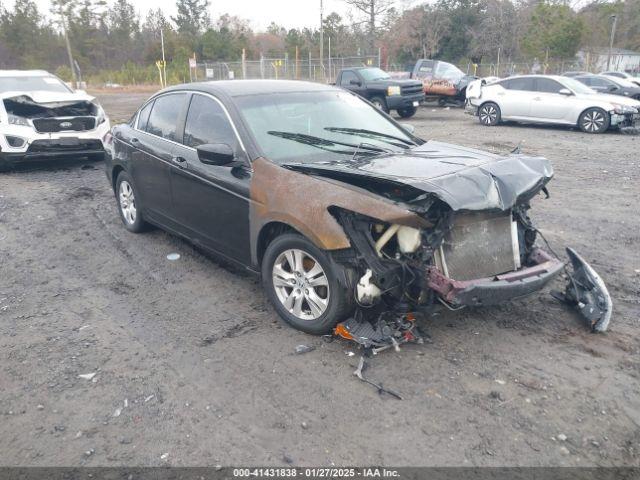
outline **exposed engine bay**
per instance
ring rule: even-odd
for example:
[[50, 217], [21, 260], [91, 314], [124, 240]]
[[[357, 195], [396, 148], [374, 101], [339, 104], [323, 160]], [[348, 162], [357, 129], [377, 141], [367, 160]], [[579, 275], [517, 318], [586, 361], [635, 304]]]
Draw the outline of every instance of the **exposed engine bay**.
[[[491, 305], [535, 293], [565, 269], [564, 263], [536, 245], [537, 231], [528, 215], [530, 204], [527, 200], [506, 211], [467, 211], [455, 212], [442, 201], [422, 199], [420, 207], [432, 226], [424, 229], [386, 223], [344, 210], [335, 210], [335, 215], [352, 242], [356, 254], [350, 258], [338, 255], [340, 262], [349, 264], [358, 274], [354, 295], [358, 307], [354, 316], [336, 327], [335, 334], [356, 341], [374, 353], [409, 342], [422, 342], [422, 335], [415, 323], [415, 316], [441, 305], [451, 310]], [[603, 282], [585, 261], [569, 250], [576, 274], [568, 276], [570, 281], [562, 300], [577, 307], [579, 312], [588, 320], [593, 331], [605, 331], [611, 315], [611, 302]]]

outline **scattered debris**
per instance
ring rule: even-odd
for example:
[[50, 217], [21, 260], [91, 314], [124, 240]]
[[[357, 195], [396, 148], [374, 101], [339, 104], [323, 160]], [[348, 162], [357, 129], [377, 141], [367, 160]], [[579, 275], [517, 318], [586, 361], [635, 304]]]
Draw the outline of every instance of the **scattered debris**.
[[96, 372], [92, 373], [82, 374], [78, 375], [79, 378], [87, 380], [93, 380], [96, 374]]
[[354, 356], [355, 354], [354, 352], [350, 351], [345, 351], [345, 354], [350, 357]]
[[113, 414], [113, 417], [117, 417], [116, 418], [120, 416], [122, 411], [122, 409], [121, 408], [117, 408]]
[[150, 395], [144, 399], [145, 404], [146, 403], [153, 399], [156, 396], [153, 394], [151, 395]]
[[175, 261], [180, 259], [180, 254], [176, 253], [169, 253], [166, 258], [171, 261]]
[[81, 331], [88, 328], [91, 328], [91, 325], [85, 325], [80, 327], [79, 326], [78, 331]]
[[122, 444], [127, 445], [132, 443], [132, 439], [128, 437], [122, 437], [119, 439], [119, 443]]
[[392, 348], [399, 352], [400, 345], [409, 342], [422, 344], [424, 342], [421, 335], [417, 332], [415, 317], [412, 313], [400, 313], [384, 311], [377, 315], [374, 319], [366, 318], [360, 313], [337, 325], [334, 331], [335, 335], [357, 342], [374, 354]]
[[308, 430], [308, 426], [307, 422], [303, 421], [301, 424], [301, 427], [306, 430], [307, 428]]
[[95, 452], [95, 450], [93, 448], [84, 452], [84, 455], [88, 457], [94, 454]]
[[365, 358], [361, 355], [358, 367], [354, 372], [354, 375], [360, 379], [360, 380], [373, 386], [377, 389], [379, 394], [386, 393], [400, 400], [404, 399], [397, 393], [391, 390], [384, 388], [381, 384], [377, 384], [363, 377], [363, 372], [366, 367]]
[[561, 441], [565, 441], [567, 440], [567, 436], [566, 435], [561, 433], [562, 434], [557, 435], [557, 439]]
[[506, 381], [499, 379], [495, 379], [495, 383], [498, 383], [500, 385], [505, 385], [506, 383]]
[[297, 345], [295, 348], [295, 353], [298, 354], [302, 354], [310, 352], [314, 350], [315, 350], [315, 346], [300, 344], [302, 345]]
[[44, 408], [45, 407], [41, 404], [38, 404], [36, 408], [38, 409], [36, 410], [43, 410]]
[[166, 460], [168, 457], [168, 453], [163, 453], [160, 457], [161, 460]]

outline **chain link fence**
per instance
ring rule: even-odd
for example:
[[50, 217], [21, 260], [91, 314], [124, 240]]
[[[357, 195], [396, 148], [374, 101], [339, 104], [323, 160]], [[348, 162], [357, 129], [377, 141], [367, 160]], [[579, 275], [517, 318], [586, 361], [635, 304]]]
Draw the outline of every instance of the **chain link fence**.
[[280, 57], [262, 57], [258, 60], [250, 60], [227, 62], [198, 62], [195, 68], [191, 69], [191, 81], [234, 79], [276, 79], [305, 80], [325, 83], [334, 81], [339, 71], [344, 68], [368, 66], [380, 67], [380, 59], [379, 55], [371, 56], [329, 57], [322, 59], [316, 58], [292, 59], [287, 55]]
[[[242, 60], [227, 62], [200, 62], [190, 69], [190, 81], [237, 79], [275, 79], [304, 80], [325, 83], [334, 82], [340, 69], [359, 67], [380, 67], [390, 72], [406, 72], [411, 66], [392, 63], [381, 63], [380, 55], [339, 57], [315, 58], [310, 57], [293, 59], [286, 55], [278, 57], [262, 57], [258, 60]], [[542, 62], [536, 60], [529, 62], [473, 63], [459, 64], [458, 66], [463, 72], [480, 77], [496, 76], [503, 77], [520, 74], [561, 74], [568, 71], [583, 70], [585, 66], [579, 61], [554, 61]]]

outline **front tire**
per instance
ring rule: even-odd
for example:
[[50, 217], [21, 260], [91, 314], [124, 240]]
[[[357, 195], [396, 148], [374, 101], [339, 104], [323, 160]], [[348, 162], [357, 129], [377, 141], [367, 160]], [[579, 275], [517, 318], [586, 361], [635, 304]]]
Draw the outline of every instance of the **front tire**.
[[597, 134], [604, 133], [610, 127], [610, 117], [608, 113], [602, 109], [594, 107], [586, 110], [581, 114], [578, 121], [578, 125], [581, 130], [586, 133]]
[[310, 334], [319, 335], [330, 333], [337, 323], [345, 319], [351, 312], [351, 289], [338, 280], [346, 277], [343, 267], [335, 263], [326, 253], [319, 249], [303, 236], [295, 234], [285, 234], [278, 237], [270, 243], [266, 250], [262, 264], [262, 273], [263, 285], [270, 300], [280, 317], [287, 323], [297, 329]]
[[499, 124], [501, 119], [501, 112], [499, 107], [496, 103], [488, 102], [483, 104], [478, 111], [478, 116], [481, 124], [487, 126], [495, 126]]
[[412, 106], [413, 107], [409, 107], [398, 109], [397, 111], [398, 115], [402, 118], [409, 118], [413, 116], [414, 116], [417, 111], [417, 108]]
[[146, 230], [147, 225], [142, 216], [137, 199], [137, 191], [132, 179], [128, 173], [122, 171], [118, 176], [116, 182], [116, 188], [115, 192], [121, 219], [126, 229], [134, 233], [140, 233]]
[[380, 110], [384, 111], [385, 113], [389, 113], [389, 110], [387, 106], [386, 100], [382, 97], [378, 96], [375, 96], [370, 99], [370, 101], [374, 106]]

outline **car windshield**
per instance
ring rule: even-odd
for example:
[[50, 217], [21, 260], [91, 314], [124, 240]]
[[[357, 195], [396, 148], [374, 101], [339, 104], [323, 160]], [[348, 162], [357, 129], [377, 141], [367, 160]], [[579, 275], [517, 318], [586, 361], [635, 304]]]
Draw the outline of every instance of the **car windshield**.
[[0, 78], [0, 93], [12, 91], [26, 92], [35, 91], [63, 92], [66, 93], [72, 92], [62, 81], [55, 77], [51, 76], [4, 76]]
[[351, 93], [337, 91], [303, 92], [240, 96], [235, 98], [244, 120], [266, 157], [277, 163], [347, 162], [360, 155], [379, 155], [388, 152], [399, 152], [415, 145], [416, 140], [400, 127], [389, 120], [378, 110]]
[[373, 81], [378, 80], [389, 79], [390, 75], [386, 72], [378, 68], [365, 68], [358, 71], [361, 76], [367, 81]]
[[561, 79], [561, 83], [562, 83], [576, 94], [593, 94], [598, 93], [581, 82], [570, 77], [566, 77]]

